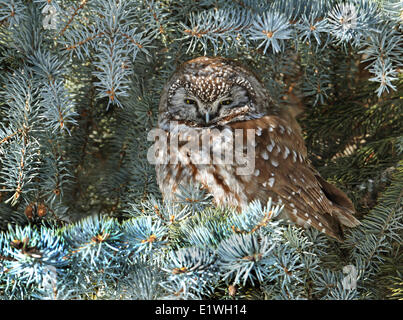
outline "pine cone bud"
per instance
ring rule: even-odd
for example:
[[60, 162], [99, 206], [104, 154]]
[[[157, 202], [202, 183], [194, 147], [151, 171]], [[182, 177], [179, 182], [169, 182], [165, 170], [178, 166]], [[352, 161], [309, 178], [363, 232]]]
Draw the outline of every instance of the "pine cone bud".
[[25, 209], [24, 213], [25, 213], [26, 216], [30, 221], [33, 217], [33, 208], [32, 204], [29, 204]]
[[47, 210], [46, 206], [42, 203], [41, 202], [38, 206], [37, 211], [37, 213], [39, 217], [43, 217], [47, 214]]
[[228, 288], [229, 294], [232, 298], [233, 297], [237, 294], [236, 293], [237, 290], [235, 285], [229, 285]]

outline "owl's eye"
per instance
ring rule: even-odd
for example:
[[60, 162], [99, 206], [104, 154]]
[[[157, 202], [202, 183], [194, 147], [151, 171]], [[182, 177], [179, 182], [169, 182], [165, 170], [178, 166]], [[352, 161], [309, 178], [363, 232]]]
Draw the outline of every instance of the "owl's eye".
[[221, 105], [229, 105], [233, 102], [232, 101], [231, 99], [226, 99], [228, 100], [221, 101]]
[[193, 100], [191, 99], [185, 99], [184, 102], [189, 105], [193, 105], [197, 103]]

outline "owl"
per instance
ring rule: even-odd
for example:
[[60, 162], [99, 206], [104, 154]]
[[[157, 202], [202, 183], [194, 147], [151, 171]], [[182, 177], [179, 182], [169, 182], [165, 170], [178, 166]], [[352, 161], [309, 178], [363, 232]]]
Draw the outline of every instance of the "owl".
[[[274, 203], [284, 206], [279, 218], [285, 219], [304, 227], [312, 227], [340, 241], [343, 241], [343, 227], [355, 227], [359, 222], [353, 215], [355, 211], [352, 202], [343, 192], [322, 178], [310, 163], [299, 124], [290, 110], [275, 104], [262, 83], [254, 73], [235, 61], [220, 57], [200, 57], [184, 63], [174, 73], [163, 88], [159, 105], [158, 126], [165, 134], [166, 149], [163, 155], [165, 161], [160, 161], [156, 166], [157, 182], [164, 198], [173, 201], [183, 187], [199, 184], [212, 195], [217, 206], [232, 207], [240, 211], [246, 208], [251, 201], [257, 200], [266, 204], [270, 197]], [[223, 151], [228, 157], [223, 159]]]

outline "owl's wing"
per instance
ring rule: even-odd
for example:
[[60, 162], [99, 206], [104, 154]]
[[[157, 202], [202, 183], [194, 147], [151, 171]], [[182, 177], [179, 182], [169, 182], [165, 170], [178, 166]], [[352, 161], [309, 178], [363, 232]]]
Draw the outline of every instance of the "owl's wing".
[[256, 145], [255, 152], [255, 171], [249, 182], [247, 190], [249, 200], [258, 199], [264, 204], [271, 196], [275, 202], [285, 204], [286, 217], [300, 225], [309, 225], [341, 241], [343, 237], [342, 225], [350, 227], [356, 226], [360, 223], [353, 215], [355, 210], [351, 201], [342, 191], [324, 180], [308, 161], [306, 148], [299, 127], [289, 125], [289, 122], [277, 116], [265, 116], [259, 119], [234, 123], [230, 126], [235, 129], [256, 129], [255, 141]]

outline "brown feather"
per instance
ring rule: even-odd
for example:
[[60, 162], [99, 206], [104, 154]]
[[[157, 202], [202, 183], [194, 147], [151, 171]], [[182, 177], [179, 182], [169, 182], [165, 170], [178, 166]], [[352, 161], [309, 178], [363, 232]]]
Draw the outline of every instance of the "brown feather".
[[[237, 163], [227, 164], [202, 164], [193, 159], [203, 159], [209, 154], [200, 150], [195, 158], [189, 158], [188, 140], [179, 144], [177, 149], [169, 151], [169, 157], [181, 159], [178, 165], [171, 163], [156, 165], [158, 183], [165, 199], [172, 199], [176, 197], [175, 192], [180, 191], [177, 185], [201, 184], [214, 198], [216, 205], [234, 207], [241, 211], [253, 200], [259, 200], [265, 204], [271, 197], [275, 203], [285, 205], [282, 216], [304, 227], [311, 226], [341, 241], [343, 237], [343, 226], [352, 227], [360, 223], [354, 216], [354, 205], [343, 192], [323, 179], [312, 166], [307, 158], [307, 151], [296, 116], [302, 108], [302, 101], [296, 88], [295, 76], [287, 82], [290, 88], [282, 106], [274, 103], [265, 87], [253, 73], [234, 61], [222, 58], [199, 57], [183, 64], [168, 81], [162, 92], [159, 107], [159, 127], [167, 131], [171, 131], [169, 123], [174, 120], [180, 124], [184, 134], [194, 129], [206, 129], [207, 121], [209, 129], [232, 129], [232, 134], [237, 129], [243, 130], [244, 143], [246, 143], [247, 129], [255, 129], [255, 145], [254, 172], [246, 175], [240, 175], [235, 172], [243, 165]], [[208, 119], [209, 114], [219, 114], [216, 101], [230, 93], [232, 89], [247, 93], [246, 100], [240, 99], [239, 105], [229, 109], [221, 108], [224, 112], [211, 123]], [[194, 107], [181, 104], [188, 93], [194, 96], [199, 100], [197, 107], [207, 114], [206, 120], [200, 118]], [[210, 153], [215, 154], [214, 147], [210, 145]], [[175, 137], [175, 130], [167, 134]]]
[[[310, 164], [306, 158], [308, 154], [298, 127], [291, 128], [286, 122], [278, 116], [265, 116], [259, 119], [235, 123], [230, 126], [238, 129], [263, 128], [261, 135], [256, 137], [256, 167], [260, 173], [251, 183], [248, 187], [248, 196], [249, 201], [257, 198], [264, 203], [271, 197], [277, 202], [285, 203], [286, 217], [299, 224], [304, 220], [313, 227], [341, 241], [343, 237], [343, 231], [341, 225], [352, 227], [360, 223], [352, 216], [354, 208], [352, 203], [343, 192], [324, 180]], [[270, 185], [266, 182], [272, 177]]]

